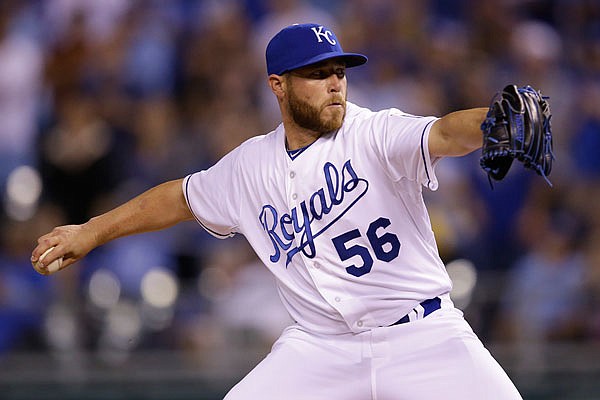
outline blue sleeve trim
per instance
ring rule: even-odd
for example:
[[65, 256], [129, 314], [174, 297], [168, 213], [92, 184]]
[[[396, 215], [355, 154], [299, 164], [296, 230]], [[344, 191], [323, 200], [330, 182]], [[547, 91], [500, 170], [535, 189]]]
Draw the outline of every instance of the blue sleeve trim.
[[430, 121], [424, 128], [421, 135], [421, 151], [422, 159], [424, 164], [426, 175], [428, 180], [428, 184], [427, 186], [429, 187], [431, 183], [431, 178], [428, 170], [427, 159], [425, 153], [425, 145], [424, 141], [425, 137], [425, 134], [428, 128], [434, 121]]
[[194, 211], [191, 206], [189, 198], [189, 184], [192, 175], [189, 175], [186, 181], [185, 195], [189, 209], [197, 222], [201, 227], [214, 236], [221, 239], [225, 239], [230, 237], [234, 235], [234, 233], [226, 234], [222, 234], [215, 231], [207, 227], [196, 215]]

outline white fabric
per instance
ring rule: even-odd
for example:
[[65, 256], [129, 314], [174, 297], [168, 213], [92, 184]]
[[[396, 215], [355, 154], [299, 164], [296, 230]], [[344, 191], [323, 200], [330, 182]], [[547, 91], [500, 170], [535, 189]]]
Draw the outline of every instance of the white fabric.
[[420, 320], [390, 327], [378, 328], [357, 334], [325, 335], [311, 333], [296, 325], [288, 328], [274, 345], [270, 354], [238, 384], [230, 391], [225, 400], [259, 399], [264, 400], [368, 400], [413, 400], [434, 399], [457, 400], [514, 400], [522, 398], [506, 374], [481, 343], [457, 309], [443, 308]]
[[[225, 238], [237, 233], [243, 234], [276, 278], [281, 298], [292, 318], [308, 330], [321, 333], [359, 332], [393, 323], [422, 301], [449, 292], [452, 285], [438, 253], [428, 214], [422, 198], [422, 185], [434, 190], [438, 185], [434, 170], [435, 160], [431, 160], [427, 149], [428, 135], [435, 117], [416, 117], [394, 109], [374, 112], [349, 103], [346, 118], [340, 131], [323, 136], [292, 160], [286, 152], [283, 126], [270, 133], [248, 140], [209, 169], [187, 176], [182, 185], [188, 204], [199, 222], [215, 236]], [[370, 271], [364, 265], [368, 257], [373, 261]]]
[[[427, 144], [434, 117], [416, 117], [394, 109], [375, 112], [349, 104], [345, 121], [339, 131], [322, 137], [292, 159], [286, 152], [283, 127], [246, 141], [211, 168], [185, 177], [183, 188], [188, 204], [199, 223], [215, 236], [225, 238], [238, 233], [243, 234], [275, 277], [283, 304], [297, 324], [285, 330], [267, 357], [227, 395], [226, 400], [256, 399], [267, 400], [339, 400], [504, 399], [520, 399], [519, 394], [504, 372], [475, 335], [449, 297], [451, 283], [439, 255], [422, 194], [422, 186], [436, 190], [435, 161], [430, 158]], [[441, 297], [441, 309], [424, 317], [424, 308], [418, 303], [437, 296]], [[389, 326], [408, 313], [410, 322]]]

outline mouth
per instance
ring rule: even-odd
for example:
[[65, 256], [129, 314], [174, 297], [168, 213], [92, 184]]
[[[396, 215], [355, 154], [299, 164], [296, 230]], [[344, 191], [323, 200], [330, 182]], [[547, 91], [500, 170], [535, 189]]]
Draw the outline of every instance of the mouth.
[[342, 102], [332, 102], [328, 104], [327, 107], [344, 107], [344, 103]]

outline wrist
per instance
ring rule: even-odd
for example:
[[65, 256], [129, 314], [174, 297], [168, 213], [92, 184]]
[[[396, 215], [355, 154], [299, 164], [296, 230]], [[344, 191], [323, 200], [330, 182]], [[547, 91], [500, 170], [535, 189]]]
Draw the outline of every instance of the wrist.
[[104, 244], [110, 240], [106, 228], [104, 227], [100, 216], [96, 216], [81, 225], [82, 230], [92, 244], [92, 247], [96, 247]]

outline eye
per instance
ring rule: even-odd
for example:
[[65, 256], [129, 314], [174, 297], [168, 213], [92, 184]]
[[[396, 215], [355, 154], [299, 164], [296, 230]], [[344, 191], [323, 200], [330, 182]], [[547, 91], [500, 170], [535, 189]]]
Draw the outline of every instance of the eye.
[[309, 76], [312, 79], [325, 79], [334, 74], [340, 79], [343, 79], [345, 76], [345, 68], [341, 67], [340, 68], [330, 69], [326, 68], [322, 69], [318, 69], [311, 72]]
[[311, 72], [310, 77], [310, 78], [315, 79], [326, 79], [330, 74], [329, 72], [323, 69], [319, 69]]

